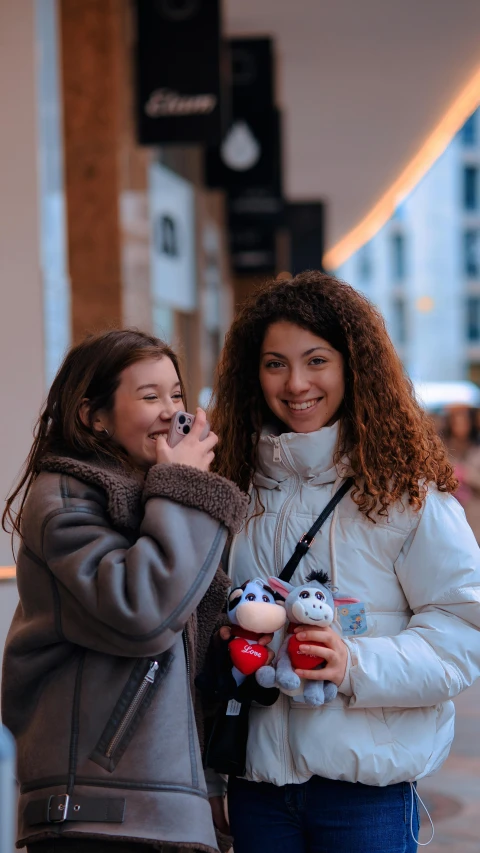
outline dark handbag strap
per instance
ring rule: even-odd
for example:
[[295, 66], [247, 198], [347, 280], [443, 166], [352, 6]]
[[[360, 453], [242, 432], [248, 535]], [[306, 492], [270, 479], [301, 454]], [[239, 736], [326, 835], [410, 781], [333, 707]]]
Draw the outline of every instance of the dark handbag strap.
[[326, 520], [344, 496], [350, 489], [354, 483], [354, 477], [348, 477], [334, 495], [312, 526], [308, 532], [303, 534], [297, 545], [293, 554], [279, 575], [279, 579], [286, 582], [290, 581], [300, 561], [312, 545], [316, 535]]

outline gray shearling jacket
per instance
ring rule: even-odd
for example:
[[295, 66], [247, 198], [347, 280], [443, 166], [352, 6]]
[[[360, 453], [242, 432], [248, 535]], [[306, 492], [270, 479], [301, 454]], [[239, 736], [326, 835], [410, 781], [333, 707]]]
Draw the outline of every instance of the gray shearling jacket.
[[143, 487], [124, 470], [59, 456], [46, 456], [30, 492], [23, 517], [23, 539], [16, 564], [20, 599], [7, 640], [3, 665], [2, 702], [3, 721], [16, 737], [20, 788], [18, 846], [58, 836], [173, 844], [205, 851], [217, 849], [202, 767], [192, 696], [192, 682], [204, 656], [213, 627], [224, 602], [228, 581], [218, 566], [229, 531], [236, 531], [245, 513], [246, 499], [236, 486], [220, 476], [180, 465], [151, 467]]

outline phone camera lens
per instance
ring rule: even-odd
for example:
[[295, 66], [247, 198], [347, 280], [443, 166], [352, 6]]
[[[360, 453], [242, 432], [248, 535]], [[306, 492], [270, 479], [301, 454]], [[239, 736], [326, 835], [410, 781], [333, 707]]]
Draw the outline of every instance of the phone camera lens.
[[186, 435], [190, 432], [190, 427], [187, 425], [186, 424], [183, 428], [183, 434]]
[[179, 423], [183, 425], [184, 424], [185, 424], [186, 419], [184, 415], [180, 415], [178, 421], [179, 419]]

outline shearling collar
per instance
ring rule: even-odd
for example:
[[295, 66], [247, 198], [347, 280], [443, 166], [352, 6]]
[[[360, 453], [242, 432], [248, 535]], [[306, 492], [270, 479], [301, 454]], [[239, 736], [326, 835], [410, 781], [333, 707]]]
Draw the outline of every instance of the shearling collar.
[[114, 525], [126, 529], [137, 529], [143, 515], [143, 502], [154, 497], [166, 498], [180, 504], [204, 511], [223, 524], [233, 533], [239, 530], [246, 514], [248, 498], [234, 483], [217, 474], [198, 470], [190, 466], [159, 464], [151, 467], [143, 483], [139, 483], [135, 476], [118, 463], [95, 464], [91, 461], [47, 453], [39, 465], [39, 470], [69, 475], [81, 481], [101, 488], [107, 495], [107, 511]]
[[84, 460], [52, 454], [48, 454], [39, 462], [39, 470], [69, 475], [81, 481], [101, 488], [106, 493], [108, 504], [108, 512], [114, 525], [127, 529], [136, 529], [141, 521], [142, 513], [142, 486], [135, 477], [119, 464], [109, 463], [103, 466]]

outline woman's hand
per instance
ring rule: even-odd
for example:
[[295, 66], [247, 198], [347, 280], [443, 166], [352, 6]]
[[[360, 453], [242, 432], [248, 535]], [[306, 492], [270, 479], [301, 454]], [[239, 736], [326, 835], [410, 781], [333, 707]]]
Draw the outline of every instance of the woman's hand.
[[[326, 666], [321, 669], [309, 670], [295, 669], [296, 674], [308, 680], [327, 680], [332, 682], [338, 687], [344, 679], [348, 660], [348, 653], [347, 646], [337, 632], [330, 627], [316, 628], [305, 626], [299, 626], [294, 630], [298, 640], [302, 643], [299, 647], [299, 653], [317, 656], [326, 661]], [[322, 646], [310, 645], [313, 643], [322, 643]]]
[[224, 803], [224, 797], [219, 795], [218, 796], [209, 797], [209, 801], [212, 813], [212, 817], [214, 825], [219, 831], [226, 835], [230, 835], [230, 827], [226, 818]]
[[172, 449], [168, 444], [165, 435], [158, 435], [156, 443], [156, 464], [181, 464], [196, 468], [202, 471], [208, 471], [214, 457], [213, 447], [218, 443], [218, 437], [211, 431], [204, 440], [199, 440], [206, 423], [206, 414], [201, 408], [197, 408], [195, 421], [189, 434], [184, 438]]

